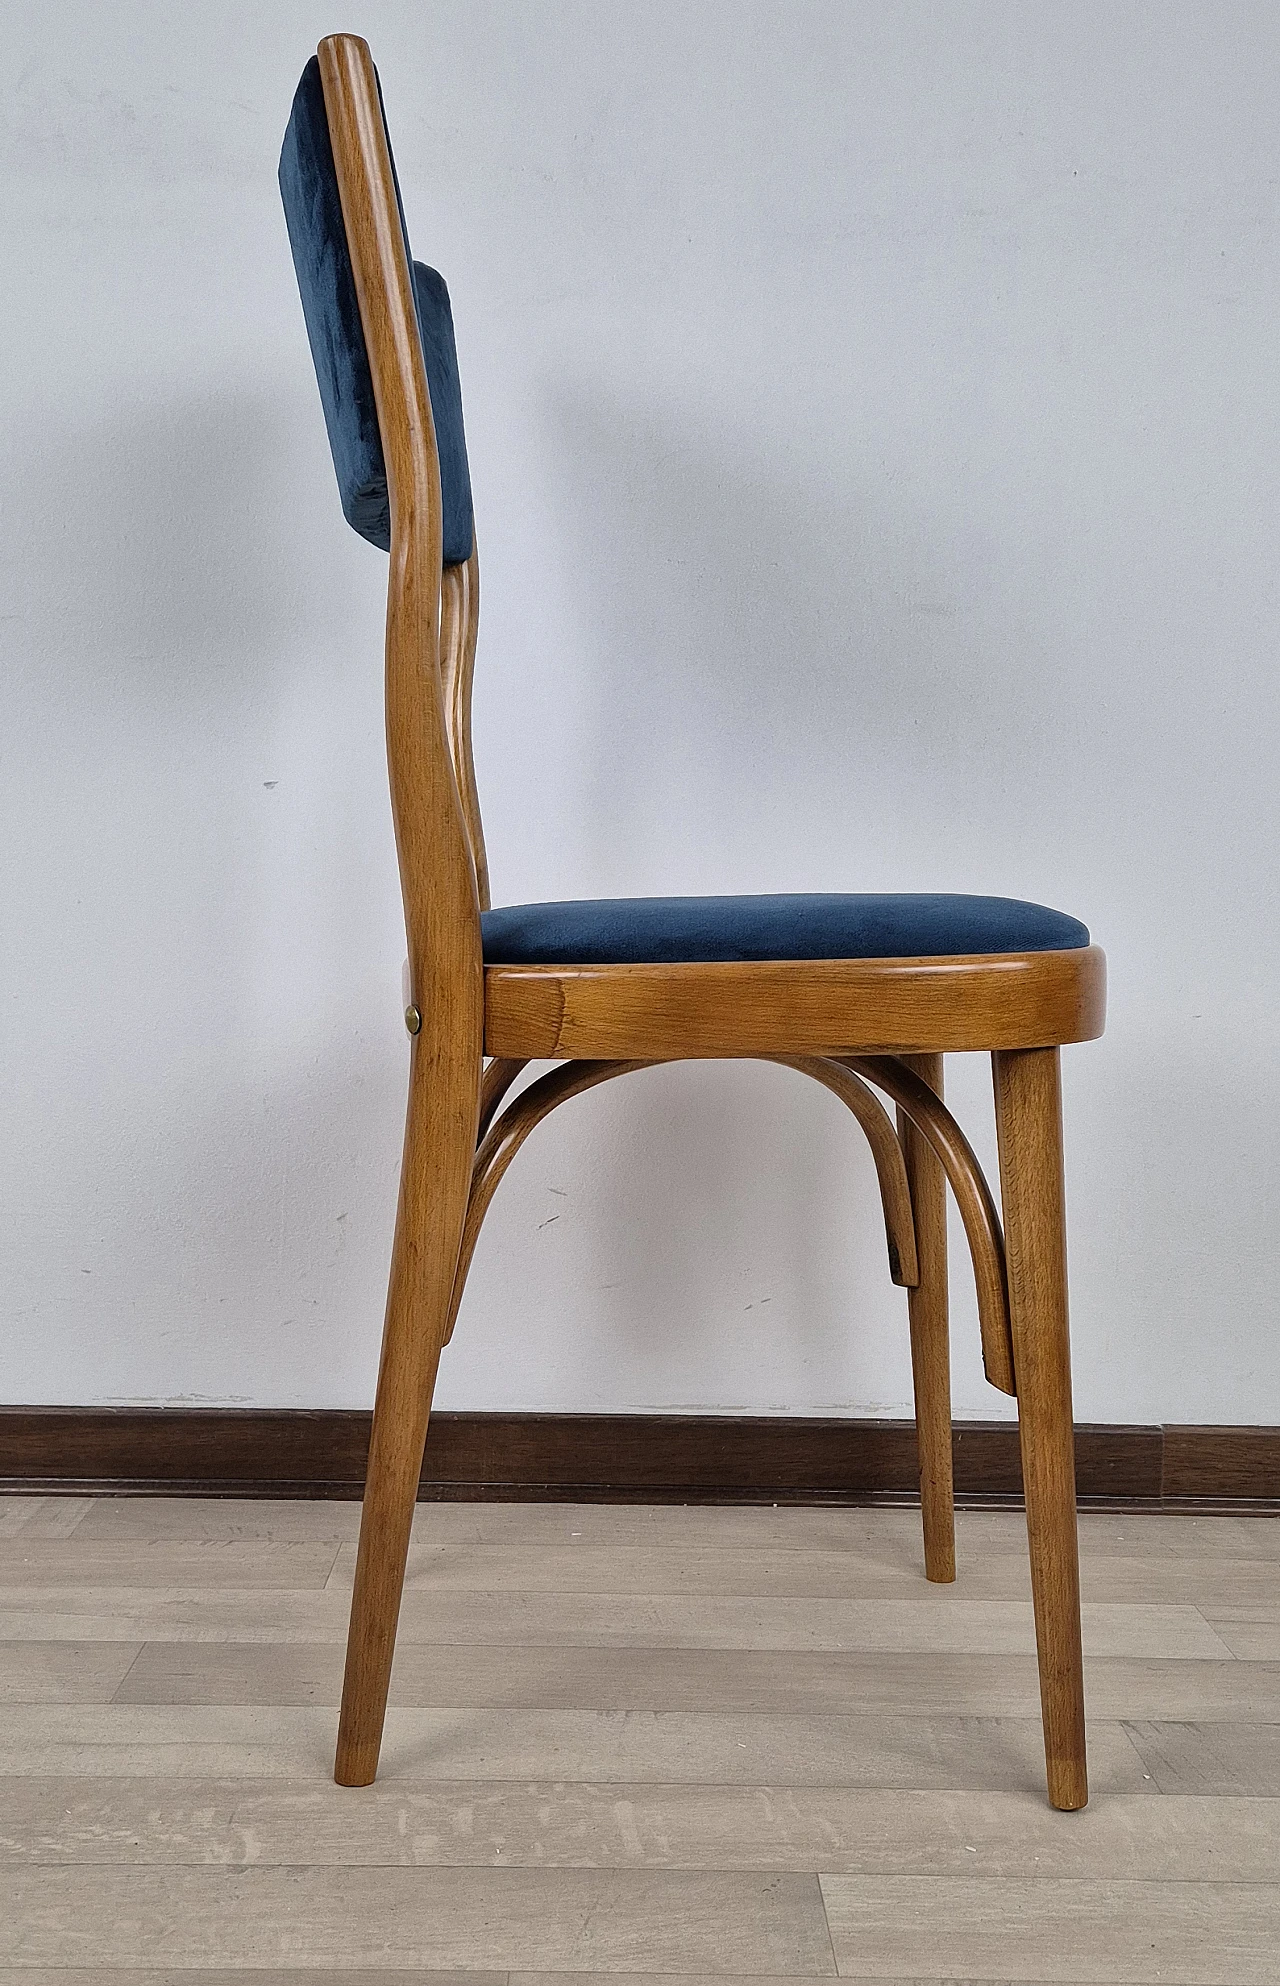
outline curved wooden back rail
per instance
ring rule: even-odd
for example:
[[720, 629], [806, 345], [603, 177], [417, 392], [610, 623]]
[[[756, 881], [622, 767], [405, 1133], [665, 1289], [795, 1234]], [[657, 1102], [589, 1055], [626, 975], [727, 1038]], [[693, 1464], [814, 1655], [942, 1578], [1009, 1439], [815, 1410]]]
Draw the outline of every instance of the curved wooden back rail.
[[325, 104], [386, 461], [391, 518], [386, 641], [386, 717], [390, 786], [406, 921], [412, 999], [422, 1022], [412, 1041], [404, 1157], [349, 1640], [336, 1771], [342, 1783], [368, 1783], [375, 1776], [409, 1535], [441, 1338], [426, 1321], [447, 1313], [466, 1208], [479, 1105], [483, 1042], [482, 956], [475, 863], [453, 764], [440, 672], [442, 557], [440, 483], [432, 416], [406, 250], [373, 65], [367, 46], [356, 37], [334, 36], [318, 49]]
[[474, 768], [471, 729], [472, 690], [479, 620], [478, 552], [474, 544], [468, 562], [443, 569], [440, 634], [440, 673], [449, 747], [475, 873], [478, 903], [482, 912], [490, 907], [490, 885], [479, 798]]
[[[439, 1352], [452, 1330], [481, 1225], [503, 1173], [532, 1129], [562, 1101], [612, 1077], [678, 1058], [751, 1057], [781, 1062], [832, 1089], [864, 1127], [878, 1171], [893, 1279], [907, 1287], [928, 1578], [954, 1579], [945, 1201], [948, 1182], [958, 1203], [973, 1260], [985, 1369], [992, 1384], [1018, 1397], [1050, 1801], [1067, 1809], [1087, 1800], [1062, 1199], [1058, 1047], [1102, 1033], [1106, 966], [1099, 949], [944, 957], [651, 965], [482, 965], [480, 911], [490, 903], [487, 862], [471, 749], [471, 697], [479, 608], [478, 558], [443, 569], [439, 465], [411, 279], [373, 63], [363, 40], [338, 34], [319, 46], [323, 93], [387, 469], [391, 518], [386, 640], [387, 749], [415, 1014], [402, 1177], [359, 1546], [335, 1774], [342, 1784], [368, 1784], [376, 1772], [412, 1518]], [[943, 1053], [976, 1049], [992, 1052], [1005, 1230], [971, 1147], [941, 1099]], [[562, 1060], [505, 1107], [504, 1101], [530, 1060]], [[897, 1130], [873, 1091], [897, 1105]]]

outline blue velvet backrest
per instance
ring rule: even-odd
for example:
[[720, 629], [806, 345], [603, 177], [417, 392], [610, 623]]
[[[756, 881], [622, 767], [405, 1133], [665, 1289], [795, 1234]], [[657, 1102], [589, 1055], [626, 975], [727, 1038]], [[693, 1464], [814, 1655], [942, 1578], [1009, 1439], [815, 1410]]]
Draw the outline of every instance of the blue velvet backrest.
[[[390, 549], [390, 515], [386, 469], [370, 369], [343, 218], [318, 61], [310, 59], [296, 92], [280, 158], [279, 180], [296, 273], [344, 514], [356, 532], [384, 550]], [[444, 564], [465, 564], [473, 546], [473, 510], [452, 317], [447, 288], [440, 274], [420, 263], [410, 262], [440, 467]]]

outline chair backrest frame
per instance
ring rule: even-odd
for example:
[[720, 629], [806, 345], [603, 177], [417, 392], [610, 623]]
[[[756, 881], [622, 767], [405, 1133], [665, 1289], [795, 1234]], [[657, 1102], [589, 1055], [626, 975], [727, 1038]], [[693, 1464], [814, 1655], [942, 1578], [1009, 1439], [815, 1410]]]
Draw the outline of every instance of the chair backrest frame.
[[487, 857], [472, 748], [471, 717], [472, 688], [478, 632], [480, 598], [478, 556], [473, 525], [472, 551], [466, 563], [444, 567], [442, 587], [440, 639], [440, 668], [450, 749], [473, 861], [480, 910], [488, 910], [491, 904]]
[[474, 545], [466, 566], [442, 567], [442, 504], [434, 426], [406, 246], [374, 64], [367, 44], [359, 36], [333, 35], [319, 44], [318, 59], [344, 223], [368, 355], [386, 467], [391, 521], [385, 652], [386, 725], [389, 777], [408, 943], [412, 1002], [420, 1017], [414, 1061], [471, 1066], [478, 1093], [483, 1037], [483, 980], [480, 910], [487, 901], [487, 876], [470, 747], [470, 692], [478, 616], [478, 567]]

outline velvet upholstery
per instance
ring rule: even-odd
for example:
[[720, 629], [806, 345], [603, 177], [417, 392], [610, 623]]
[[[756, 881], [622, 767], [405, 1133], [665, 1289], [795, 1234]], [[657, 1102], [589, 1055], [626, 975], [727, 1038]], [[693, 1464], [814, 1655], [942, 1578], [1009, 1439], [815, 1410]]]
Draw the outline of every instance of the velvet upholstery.
[[1089, 945], [1087, 927], [1065, 914], [1034, 904], [999, 897], [938, 894], [798, 894], [725, 897], [686, 897], [580, 901], [497, 907], [481, 917], [486, 964], [587, 964], [942, 956], [1073, 949]]
[[[289, 236], [344, 514], [354, 530], [385, 551], [390, 548], [390, 517], [386, 471], [372, 381], [343, 219], [318, 62], [311, 58], [296, 93], [280, 159], [279, 179]], [[473, 511], [451, 309], [444, 279], [421, 263], [412, 263], [413, 282], [440, 465], [445, 565], [466, 562], [473, 545]]]

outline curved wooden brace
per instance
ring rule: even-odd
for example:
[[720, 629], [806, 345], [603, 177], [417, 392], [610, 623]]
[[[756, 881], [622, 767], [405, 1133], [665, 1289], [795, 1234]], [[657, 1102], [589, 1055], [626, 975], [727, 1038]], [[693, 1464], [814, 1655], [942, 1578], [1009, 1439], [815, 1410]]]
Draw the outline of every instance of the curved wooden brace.
[[869, 1087], [840, 1061], [822, 1058], [771, 1056], [762, 1058], [808, 1075], [832, 1091], [854, 1114], [866, 1135], [876, 1167], [884, 1211], [891, 1280], [900, 1287], [915, 1287], [920, 1279], [909, 1184], [903, 1154], [892, 1120]]
[[[530, 1132], [560, 1103], [616, 1076], [654, 1065], [648, 1061], [581, 1061], [564, 1063], [533, 1082], [490, 1127], [479, 1146], [474, 1163], [471, 1186], [443, 1343], [450, 1342], [480, 1230], [501, 1178]], [[494, 1068], [512, 1072], [506, 1084], [501, 1074], [493, 1080], [497, 1094], [493, 1108], [525, 1064], [506, 1060], [491, 1062], [485, 1073], [486, 1084]]]
[[476, 1142], [482, 1142], [504, 1098], [524, 1068], [528, 1066], [527, 1058], [492, 1058], [483, 1072]]
[[[492, 1120], [501, 1099], [526, 1063], [512, 1059], [494, 1059], [485, 1072], [480, 1125], [485, 1132], [477, 1152], [444, 1343], [451, 1338], [480, 1230], [501, 1178], [529, 1134], [558, 1104], [610, 1078], [657, 1065], [653, 1060], [567, 1062], [531, 1084], [494, 1124]], [[901, 1148], [894, 1126], [876, 1097], [856, 1073], [834, 1059], [770, 1056], [757, 1058], [795, 1069], [821, 1083], [846, 1104], [868, 1137], [882, 1193], [891, 1279], [900, 1286], [915, 1286], [919, 1274], [910, 1191]]]
[[894, 1056], [840, 1058], [843, 1063], [887, 1093], [927, 1140], [943, 1168], [959, 1207], [972, 1257], [977, 1294], [984, 1368], [989, 1383], [1006, 1394], [1016, 1395], [1005, 1251], [999, 1214], [979, 1162], [958, 1123], [931, 1088]]

